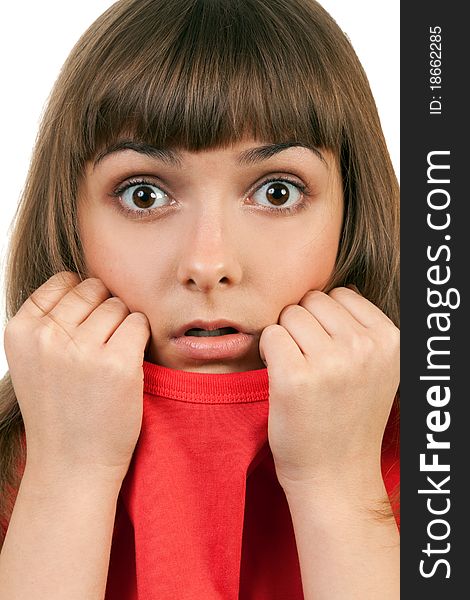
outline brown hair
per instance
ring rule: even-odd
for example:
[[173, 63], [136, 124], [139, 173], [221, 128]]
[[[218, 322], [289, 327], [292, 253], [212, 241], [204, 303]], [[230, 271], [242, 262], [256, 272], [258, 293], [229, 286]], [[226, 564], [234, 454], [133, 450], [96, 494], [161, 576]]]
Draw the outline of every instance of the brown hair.
[[[192, 151], [225, 145], [242, 140], [248, 134], [259, 140], [277, 142], [299, 141], [309, 145], [332, 150], [340, 161], [344, 185], [345, 217], [336, 270], [328, 288], [351, 282], [398, 324], [398, 187], [367, 78], [349, 41], [328, 13], [313, 0], [119, 0], [100, 16], [81, 37], [64, 65], [51, 94], [39, 132], [24, 192], [16, 214], [6, 262], [5, 279], [7, 320], [14, 316], [24, 301], [53, 274], [63, 270], [86, 274], [77, 228], [76, 205], [77, 187], [86, 162], [123, 137], [161, 147], [179, 147]], [[0, 520], [5, 524], [11, 512], [25, 457], [22, 419], [8, 372], [0, 383]]]

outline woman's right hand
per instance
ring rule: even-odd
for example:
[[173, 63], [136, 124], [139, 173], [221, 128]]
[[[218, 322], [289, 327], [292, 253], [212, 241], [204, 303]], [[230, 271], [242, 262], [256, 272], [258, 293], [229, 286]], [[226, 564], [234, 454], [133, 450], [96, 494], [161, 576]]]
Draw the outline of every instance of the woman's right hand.
[[63, 271], [53, 276], [31, 295], [7, 324], [4, 337], [5, 351], [11, 378], [24, 421], [27, 447], [27, 468], [40, 471], [50, 469], [72, 474], [101, 475], [122, 481], [127, 471], [141, 429], [143, 398], [143, 369], [144, 351], [150, 335], [150, 325], [143, 313], [132, 313], [119, 298], [113, 297], [100, 279], [90, 278], [81, 282], [77, 274]]

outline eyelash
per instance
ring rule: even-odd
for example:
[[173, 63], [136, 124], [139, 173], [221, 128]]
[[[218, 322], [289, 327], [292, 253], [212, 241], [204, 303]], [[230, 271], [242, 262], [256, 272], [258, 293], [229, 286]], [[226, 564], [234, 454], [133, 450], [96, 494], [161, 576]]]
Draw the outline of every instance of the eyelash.
[[[127, 215], [135, 219], [143, 219], [154, 213], [161, 213], [169, 206], [150, 209], [134, 210], [125, 206], [121, 200], [121, 195], [130, 188], [139, 185], [145, 185], [159, 187], [169, 198], [169, 195], [161, 185], [143, 178], [129, 180], [111, 193], [111, 197], [117, 201], [115, 205], [118, 211]], [[282, 175], [281, 177], [272, 177], [265, 180], [250, 193], [251, 196], [264, 186], [270, 183], [284, 182], [293, 185], [301, 194], [301, 199], [294, 205], [287, 207], [281, 206], [277, 208], [260, 205], [261, 210], [278, 214], [291, 215], [296, 213], [307, 207], [310, 192], [307, 186]]]

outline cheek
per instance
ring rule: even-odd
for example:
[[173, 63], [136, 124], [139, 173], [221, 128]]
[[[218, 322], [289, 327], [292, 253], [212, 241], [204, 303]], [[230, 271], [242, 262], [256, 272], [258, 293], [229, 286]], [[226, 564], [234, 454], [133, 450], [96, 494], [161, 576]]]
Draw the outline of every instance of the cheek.
[[125, 232], [111, 228], [107, 231], [85, 226], [82, 230], [81, 236], [86, 265], [88, 269], [87, 276], [101, 279], [113, 296], [121, 298], [131, 311], [145, 310], [145, 298], [155, 298], [156, 290], [152, 288], [149, 273], [156, 274], [156, 280], [161, 280], [161, 274], [156, 272], [161, 261], [157, 259], [158, 249], [154, 243], [153, 247], [145, 242], [144, 235], [137, 238], [133, 236], [131, 241]]
[[288, 259], [286, 257], [278, 262], [276, 270], [266, 287], [277, 290], [276, 298], [281, 299], [285, 305], [298, 302], [305, 294], [308, 290], [320, 290], [324, 289], [332, 274], [335, 264], [336, 252], [325, 252], [319, 254], [315, 252], [299, 252], [294, 256], [290, 255]]
[[332, 226], [328, 226], [323, 232], [314, 234], [310, 231], [297, 231], [295, 236], [284, 237], [283, 243], [271, 244], [269, 257], [266, 253], [263, 259], [264, 264], [257, 270], [265, 274], [265, 288], [268, 294], [272, 294], [271, 290], [276, 290], [275, 301], [284, 305], [296, 303], [304, 296], [307, 291], [314, 289], [324, 289], [334, 270], [339, 245], [340, 231], [340, 222]]

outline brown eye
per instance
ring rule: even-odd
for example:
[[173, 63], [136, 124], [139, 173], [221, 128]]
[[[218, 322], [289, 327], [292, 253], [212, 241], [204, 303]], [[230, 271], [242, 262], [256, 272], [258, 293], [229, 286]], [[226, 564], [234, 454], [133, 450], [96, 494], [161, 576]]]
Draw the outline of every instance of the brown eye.
[[284, 204], [288, 201], [290, 195], [289, 190], [286, 185], [282, 182], [276, 182], [271, 184], [266, 191], [266, 196], [269, 201], [276, 206], [280, 206]]
[[142, 212], [135, 209], [140, 209], [147, 210], [162, 207], [169, 204], [169, 199], [166, 193], [155, 185], [147, 183], [141, 183], [137, 184], [128, 184], [126, 188], [119, 192], [119, 196], [122, 203], [125, 207], [135, 212]]
[[285, 181], [280, 180], [269, 182], [260, 187], [252, 196], [257, 203], [263, 206], [272, 208], [274, 207], [287, 208], [298, 204], [302, 198], [302, 191], [298, 185]]
[[[137, 206], [141, 208], [147, 208], [151, 207], [154, 202], [158, 199], [158, 193], [148, 186], [142, 186], [144, 185], [134, 188], [132, 195], [132, 200], [135, 204]], [[160, 195], [163, 196], [163, 194]]]

